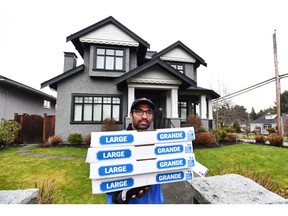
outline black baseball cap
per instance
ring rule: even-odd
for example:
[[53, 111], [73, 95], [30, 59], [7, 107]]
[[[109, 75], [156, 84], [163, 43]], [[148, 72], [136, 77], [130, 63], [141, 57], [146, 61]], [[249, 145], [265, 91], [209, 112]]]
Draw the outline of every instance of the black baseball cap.
[[140, 97], [142, 98], [139, 98], [135, 100], [134, 101], [131, 106], [131, 108], [130, 112], [136, 108], [138, 108], [136, 107], [140, 104], [144, 104], [142, 103], [150, 105], [153, 111], [155, 109], [155, 105], [154, 104], [151, 100], [144, 97]]

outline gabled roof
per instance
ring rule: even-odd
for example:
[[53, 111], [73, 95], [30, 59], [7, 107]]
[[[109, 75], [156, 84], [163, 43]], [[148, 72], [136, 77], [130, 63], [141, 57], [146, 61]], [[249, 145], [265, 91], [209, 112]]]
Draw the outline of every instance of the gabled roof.
[[266, 118], [267, 115], [263, 115], [265, 116], [262, 116], [259, 118], [251, 122], [252, 123], [256, 123], [267, 124], [271, 124], [276, 123], [276, 121], [277, 115], [273, 115], [273, 118]]
[[199, 92], [203, 94], [203, 93], [208, 95], [212, 97], [212, 99], [215, 99], [220, 97], [220, 95], [214, 91], [210, 89], [203, 88], [198, 86], [192, 86], [188, 88], [187, 91], [192, 92]]
[[162, 68], [171, 75], [180, 80], [182, 83], [180, 86], [181, 88], [186, 89], [191, 86], [197, 86], [197, 84], [196, 82], [185, 75], [181, 73], [170, 65], [170, 64], [167, 63], [158, 58], [153, 58], [153, 59], [146, 63], [130, 71], [115, 79], [114, 82], [118, 87], [118, 88], [122, 88], [126, 86], [127, 85], [126, 80], [147, 69], [151, 67], [156, 65], [161, 67]]
[[152, 56], [152, 58], [156, 58], [161, 56], [174, 49], [177, 47], [179, 47], [183, 49], [196, 59], [197, 64], [198, 63], [197, 67], [201, 64], [205, 66], [207, 66], [207, 63], [199, 56], [189, 48], [180, 41], [178, 41], [164, 49], [156, 54]]
[[20, 90], [29, 92], [30, 93], [38, 95], [44, 98], [44, 99], [48, 99], [54, 101], [56, 101], [56, 98], [54, 96], [50, 95], [47, 94], [43, 92], [28, 86], [21, 83], [15, 81], [6, 77], [0, 75], [0, 85], [3, 86], [10, 86], [15, 88], [15, 87]]
[[41, 88], [43, 88], [47, 86], [48, 86], [53, 89], [56, 90], [57, 90], [57, 88], [58, 82], [59, 82], [77, 73], [83, 72], [84, 70], [84, 65], [81, 65], [77, 67], [67, 71], [49, 80], [42, 83], [41, 84]]
[[82, 57], [83, 59], [84, 52], [84, 48], [82, 44], [79, 39], [82, 36], [86, 35], [86, 34], [94, 31], [110, 23], [114, 24], [116, 26], [134, 39], [139, 42], [139, 53], [140, 51], [142, 57], [144, 57], [148, 48], [150, 48], [150, 47], [149, 43], [148, 43], [140, 37], [126, 27], [114, 18], [110, 16], [98, 22], [69, 36], [66, 38], [66, 42], [72, 41], [72, 42], [79, 53]]

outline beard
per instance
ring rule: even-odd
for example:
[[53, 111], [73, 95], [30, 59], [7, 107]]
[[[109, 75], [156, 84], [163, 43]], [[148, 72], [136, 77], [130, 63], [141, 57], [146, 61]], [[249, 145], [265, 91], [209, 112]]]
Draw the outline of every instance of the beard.
[[145, 120], [140, 120], [136, 122], [134, 121], [133, 120], [133, 125], [135, 129], [140, 130], [145, 130], [149, 128], [150, 126], [150, 125], [149, 121]]

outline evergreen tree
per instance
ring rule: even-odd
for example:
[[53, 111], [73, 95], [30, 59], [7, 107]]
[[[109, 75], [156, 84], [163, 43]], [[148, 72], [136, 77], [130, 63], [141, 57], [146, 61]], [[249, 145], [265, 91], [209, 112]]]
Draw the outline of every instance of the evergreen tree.
[[254, 108], [253, 106], [249, 115], [251, 121], [253, 121], [257, 119], [258, 117], [254, 109]]

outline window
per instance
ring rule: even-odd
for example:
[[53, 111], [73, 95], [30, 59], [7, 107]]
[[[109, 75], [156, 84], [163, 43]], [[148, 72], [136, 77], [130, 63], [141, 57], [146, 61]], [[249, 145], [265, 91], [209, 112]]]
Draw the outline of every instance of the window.
[[51, 102], [47, 100], [44, 100], [44, 102], [43, 107], [47, 109], [51, 109]]
[[103, 96], [91, 95], [87, 96], [75, 95], [72, 98], [73, 102], [72, 104], [73, 108], [72, 115], [72, 122], [77, 123], [99, 123], [103, 122], [106, 118], [113, 118], [117, 121], [115, 122], [120, 122], [121, 117], [120, 108], [121, 102], [121, 98], [117, 96]]
[[187, 116], [187, 102], [178, 102], [178, 109], [179, 117], [181, 121], [182, 122], [186, 122]]
[[184, 73], [184, 64], [176, 63], [172, 62], [174, 63], [170, 62], [170, 65], [180, 72], [183, 73]]
[[103, 48], [102, 48], [96, 47], [95, 64], [94, 68], [97, 70], [116, 70], [120, 71], [124, 70], [124, 49]]

